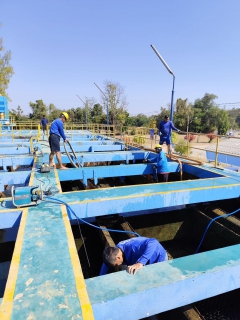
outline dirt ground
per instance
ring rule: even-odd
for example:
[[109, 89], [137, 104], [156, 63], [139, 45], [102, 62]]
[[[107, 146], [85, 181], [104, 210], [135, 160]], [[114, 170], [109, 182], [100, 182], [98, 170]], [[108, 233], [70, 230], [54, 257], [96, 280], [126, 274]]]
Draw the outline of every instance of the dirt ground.
[[[217, 145], [217, 140], [216, 138], [211, 141], [206, 135], [196, 135], [194, 140], [189, 143], [190, 150], [189, 151], [189, 158], [205, 162], [208, 161], [206, 157], [206, 150], [216, 151]], [[219, 138], [218, 150], [221, 152], [230, 154], [240, 156], [240, 131], [236, 132], [235, 130], [234, 136], [230, 137], [225, 137]], [[148, 134], [145, 138], [145, 142], [144, 147], [147, 148], [154, 149], [154, 146], [159, 143], [159, 136], [155, 134], [154, 140], [151, 140]], [[178, 134], [179, 141], [184, 140], [185, 134]], [[167, 154], [167, 147], [164, 143], [163, 149]], [[133, 136], [128, 136], [132, 142]], [[174, 154], [174, 148], [173, 151]]]

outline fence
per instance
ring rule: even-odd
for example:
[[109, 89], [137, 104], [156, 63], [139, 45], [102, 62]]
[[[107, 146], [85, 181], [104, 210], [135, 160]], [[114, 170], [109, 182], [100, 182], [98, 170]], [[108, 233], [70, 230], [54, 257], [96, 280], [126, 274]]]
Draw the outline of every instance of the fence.
[[[220, 162], [233, 165], [240, 166], [240, 137], [238, 133], [234, 136], [224, 136], [211, 133], [212, 134], [208, 134], [189, 132], [181, 132], [181, 134], [172, 133], [172, 142], [174, 145], [175, 154], [182, 156], [186, 156], [190, 159], [195, 160], [200, 160], [204, 162], [212, 161], [216, 167]], [[145, 127], [124, 127], [111, 125], [90, 123], [86, 124], [80, 123], [71, 123], [67, 122], [65, 125], [65, 130], [67, 134], [72, 136], [77, 135], [81, 132], [87, 132], [106, 136], [113, 139], [117, 139], [125, 142], [126, 146], [134, 146], [146, 149], [154, 150], [155, 145], [159, 143], [159, 137], [155, 132], [154, 136], [150, 137], [149, 132], [149, 128]], [[17, 122], [13, 124], [3, 125], [6, 130], [2, 130], [2, 126], [0, 126], [0, 137], [11, 137], [12, 141], [17, 138], [22, 137], [29, 137], [34, 136], [39, 141], [41, 138], [41, 127], [39, 122]], [[47, 137], [49, 134], [49, 126], [47, 126], [46, 131]], [[165, 146], [163, 146], [165, 152]]]
[[[204, 162], [208, 161], [213, 162], [215, 167], [221, 164], [226, 164], [240, 166], [240, 138], [236, 132], [236, 136], [226, 136], [214, 134], [208, 134], [188, 132], [181, 132], [181, 134], [172, 133], [176, 136], [172, 138], [173, 153], [181, 156], [186, 157], [192, 160], [196, 160]], [[122, 139], [126, 145], [139, 147], [145, 149], [149, 149], [154, 150], [155, 145], [158, 144], [160, 139], [158, 135], [154, 135], [153, 140], [148, 134], [142, 135], [133, 135], [123, 134]], [[167, 152], [167, 149], [165, 145], [163, 145], [163, 149]]]

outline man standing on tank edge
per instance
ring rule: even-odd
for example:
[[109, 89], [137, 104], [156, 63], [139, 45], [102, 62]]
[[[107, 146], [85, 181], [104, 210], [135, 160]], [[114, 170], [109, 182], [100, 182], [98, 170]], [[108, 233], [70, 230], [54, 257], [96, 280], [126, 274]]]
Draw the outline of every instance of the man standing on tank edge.
[[[123, 241], [119, 242], [116, 247], [106, 247], [103, 253], [103, 264], [99, 275], [104, 275], [108, 273], [110, 267], [115, 266], [126, 266], [129, 273], [135, 275], [137, 271], [146, 265], [166, 261], [168, 260], [167, 252], [163, 247], [158, 241], [157, 239], [153, 238], [140, 237], [136, 237]], [[126, 269], [125, 267], [121, 269]]]
[[175, 127], [172, 121], [169, 120], [169, 116], [165, 115], [164, 120], [161, 121], [158, 127], [160, 138], [160, 145], [164, 145], [163, 144], [165, 141], [168, 147], [168, 153], [170, 154], [172, 153], [171, 144], [171, 136], [172, 130], [177, 131], [179, 134], [180, 130]]
[[55, 153], [60, 167], [60, 169], [67, 169], [67, 168], [63, 166], [61, 157], [60, 146], [60, 138], [61, 136], [66, 143], [68, 141], [66, 137], [63, 128], [63, 123], [69, 119], [69, 117], [68, 113], [64, 112], [62, 112], [59, 117], [59, 118], [54, 120], [51, 125], [50, 130], [49, 143], [51, 152], [49, 156], [49, 164], [52, 168], [54, 165], [54, 161], [53, 163]]
[[43, 136], [45, 136], [46, 132], [46, 127], [48, 123], [48, 120], [44, 114], [40, 122], [40, 123], [42, 127], [43, 132]]

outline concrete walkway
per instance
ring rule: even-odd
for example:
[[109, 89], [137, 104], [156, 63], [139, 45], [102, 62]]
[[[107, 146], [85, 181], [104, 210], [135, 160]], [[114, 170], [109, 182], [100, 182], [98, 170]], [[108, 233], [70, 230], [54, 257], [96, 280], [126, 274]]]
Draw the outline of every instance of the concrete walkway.
[[[22, 210], [22, 216], [5, 291], [0, 311], [0, 319], [28, 320], [39, 319], [93, 319], [93, 315], [80, 265], [72, 232], [65, 206], [46, 202], [43, 202], [37, 206], [27, 208]], [[55, 170], [48, 174], [49, 184], [58, 188], [61, 193], [57, 170]], [[36, 173], [32, 173], [29, 185], [39, 185], [39, 180], [36, 179]], [[38, 158], [36, 165], [47, 161], [48, 153], [44, 157]], [[38, 179], [44, 180], [44, 173], [40, 178], [38, 173]]]

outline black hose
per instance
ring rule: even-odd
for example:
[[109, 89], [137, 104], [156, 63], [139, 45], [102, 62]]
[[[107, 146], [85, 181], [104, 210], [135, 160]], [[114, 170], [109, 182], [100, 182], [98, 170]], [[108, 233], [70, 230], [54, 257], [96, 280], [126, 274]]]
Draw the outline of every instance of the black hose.
[[[67, 155], [72, 165], [76, 168], [80, 167], [82, 165], [79, 162], [77, 157], [74, 151], [70, 142], [68, 140], [67, 142], [71, 150], [72, 154], [72, 155], [68, 152], [65, 140], [64, 143], [64, 148]], [[75, 163], [72, 158], [73, 158], [77, 161]]]

